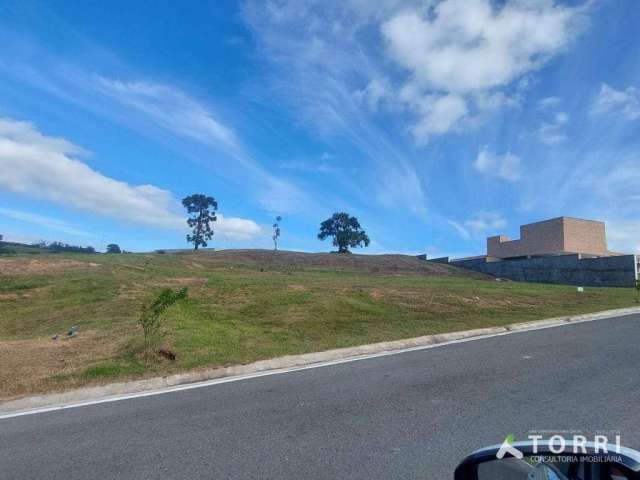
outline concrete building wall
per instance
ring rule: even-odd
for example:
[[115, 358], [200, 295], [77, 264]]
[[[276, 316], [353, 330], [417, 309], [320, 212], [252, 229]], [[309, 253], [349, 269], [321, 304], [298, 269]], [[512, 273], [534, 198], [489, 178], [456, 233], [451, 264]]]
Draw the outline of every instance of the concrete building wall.
[[520, 281], [576, 285], [585, 286], [601, 286], [632, 287], [638, 279], [638, 273], [640, 257], [633, 255], [582, 258], [580, 254], [553, 256], [496, 261], [490, 261], [486, 258], [477, 258], [465, 260], [453, 260], [449, 263], [457, 266], [508, 279]]
[[609, 255], [606, 244], [605, 227], [603, 222], [570, 218], [571, 217], [560, 217], [552, 219], [520, 226], [520, 239], [512, 240], [508, 237], [501, 235], [487, 238], [487, 256], [499, 258], [504, 258], [537, 255], [554, 255], [572, 253], [577, 253], [595, 255]]

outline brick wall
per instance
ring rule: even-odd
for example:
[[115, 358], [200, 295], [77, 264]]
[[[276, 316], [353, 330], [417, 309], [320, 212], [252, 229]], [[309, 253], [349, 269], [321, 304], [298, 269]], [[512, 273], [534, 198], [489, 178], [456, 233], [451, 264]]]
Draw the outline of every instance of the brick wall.
[[602, 222], [581, 220], [570, 218], [564, 218], [564, 249], [569, 252], [584, 253], [596, 255], [607, 255], [608, 251], [606, 242], [605, 229], [605, 224]]
[[487, 255], [492, 257], [503, 258], [534, 255], [578, 253], [597, 255], [608, 255], [605, 234], [605, 225], [601, 222], [561, 217], [525, 225], [520, 226], [520, 239], [512, 240], [508, 237], [500, 235], [487, 238]]

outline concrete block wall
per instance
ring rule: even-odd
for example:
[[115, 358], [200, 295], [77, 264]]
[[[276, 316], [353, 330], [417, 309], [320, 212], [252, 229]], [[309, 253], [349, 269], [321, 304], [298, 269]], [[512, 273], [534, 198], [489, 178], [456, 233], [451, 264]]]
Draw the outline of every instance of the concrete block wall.
[[519, 281], [587, 286], [601, 286], [632, 287], [638, 279], [638, 257], [634, 255], [625, 255], [606, 257], [583, 258], [579, 255], [561, 255], [497, 261], [487, 261], [487, 257], [464, 260], [453, 260], [449, 263], [457, 266], [508, 279]]

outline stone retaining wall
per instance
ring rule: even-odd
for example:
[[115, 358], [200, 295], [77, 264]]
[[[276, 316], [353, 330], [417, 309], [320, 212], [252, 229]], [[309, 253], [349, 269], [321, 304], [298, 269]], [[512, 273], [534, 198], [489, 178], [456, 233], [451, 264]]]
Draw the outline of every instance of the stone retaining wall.
[[494, 261], [488, 261], [485, 257], [471, 259], [451, 260], [449, 264], [504, 278], [519, 281], [562, 284], [586, 286], [603, 286], [632, 287], [638, 279], [638, 273], [640, 257], [633, 255], [583, 258], [578, 254], [572, 255], [550, 256]]

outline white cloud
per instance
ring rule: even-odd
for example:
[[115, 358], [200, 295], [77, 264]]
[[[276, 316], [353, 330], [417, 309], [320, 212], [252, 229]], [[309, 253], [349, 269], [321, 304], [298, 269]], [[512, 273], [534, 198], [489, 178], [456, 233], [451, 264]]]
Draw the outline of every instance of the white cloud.
[[592, 113], [597, 115], [606, 114], [613, 114], [620, 115], [629, 120], [635, 120], [640, 119], [640, 93], [635, 87], [630, 86], [623, 90], [617, 90], [604, 82], [592, 105]]
[[386, 79], [374, 78], [367, 85], [364, 89], [357, 90], [354, 94], [356, 99], [365, 103], [371, 111], [377, 111], [380, 103], [393, 101], [395, 95], [390, 84]]
[[238, 141], [234, 132], [215, 118], [211, 112], [180, 90], [162, 84], [138, 81], [134, 82], [126, 82], [95, 76], [93, 80], [98, 90], [105, 95], [117, 101], [146, 115], [161, 127], [180, 135], [206, 144], [234, 149], [238, 148]]
[[[454, 129], [471, 109], [474, 93], [495, 91], [506, 86], [543, 66], [549, 59], [563, 51], [578, 32], [577, 26], [582, 10], [557, 4], [552, 0], [529, 1], [525, 0], [513, 0], [499, 7], [488, 0], [444, 0], [428, 8], [407, 8], [396, 13], [382, 24], [382, 32], [387, 44], [388, 56], [407, 71], [404, 90], [412, 93], [403, 97], [415, 110], [423, 111], [416, 124], [423, 126], [414, 130], [418, 140], [427, 140], [430, 136], [443, 134]], [[452, 98], [456, 99], [455, 115], [451, 114], [441, 123], [434, 122], [432, 109], [420, 108], [426, 97], [433, 106], [438, 106], [438, 98]], [[460, 105], [461, 101], [467, 105], [466, 111]], [[482, 107], [474, 103], [473, 108]]]
[[234, 241], [250, 240], [264, 234], [263, 229], [256, 223], [252, 220], [234, 217], [227, 218], [222, 213], [217, 213], [217, 221], [212, 225], [216, 236]]
[[551, 122], [546, 122], [541, 125], [538, 130], [537, 133], [539, 140], [546, 145], [554, 145], [565, 141], [567, 137], [564, 129], [569, 119], [569, 115], [565, 112], [558, 112], [555, 113]]
[[418, 141], [423, 141], [434, 135], [440, 135], [446, 133], [454, 128], [459, 122], [464, 117], [468, 114], [468, 110], [466, 102], [461, 96], [452, 94], [444, 95], [429, 95], [414, 97], [414, 90], [403, 90], [410, 93], [401, 94], [401, 98], [406, 98], [419, 115], [419, 119], [415, 125], [410, 129]]
[[520, 158], [514, 154], [508, 153], [500, 155], [491, 153], [486, 145], [480, 149], [477, 157], [473, 163], [473, 167], [478, 171], [486, 175], [496, 177], [511, 182], [518, 181], [522, 176], [522, 163]]
[[18, 210], [4, 208], [0, 208], [0, 215], [16, 220], [42, 226], [46, 228], [62, 232], [73, 236], [88, 237], [95, 237], [98, 236], [85, 230], [80, 229], [69, 223], [56, 218], [31, 213]]
[[464, 239], [470, 239], [489, 234], [497, 234], [506, 227], [506, 221], [499, 213], [485, 211], [481, 211], [471, 218], [470, 218], [463, 222], [448, 220], [448, 222]]
[[543, 109], [554, 108], [558, 106], [559, 106], [562, 101], [559, 97], [554, 96], [551, 96], [540, 99], [537, 104], [539, 109]]
[[[131, 185], [101, 174], [76, 157], [85, 151], [67, 140], [43, 135], [30, 123], [0, 117], [0, 187], [18, 194], [54, 202], [63, 206], [75, 208], [96, 214], [129, 222], [156, 227], [179, 230], [185, 230], [185, 217], [178, 202], [169, 191], [150, 185]], [[244, 238], [259, 234], [260, 228], [254, 221], [235, 218], [225, 218], [220, 215], [218, 225], [219, 232], [232, 238]], [[58, 229], [66, 227], [58, 222]], [[38, 220], [32, 214], [30, 220]]]

